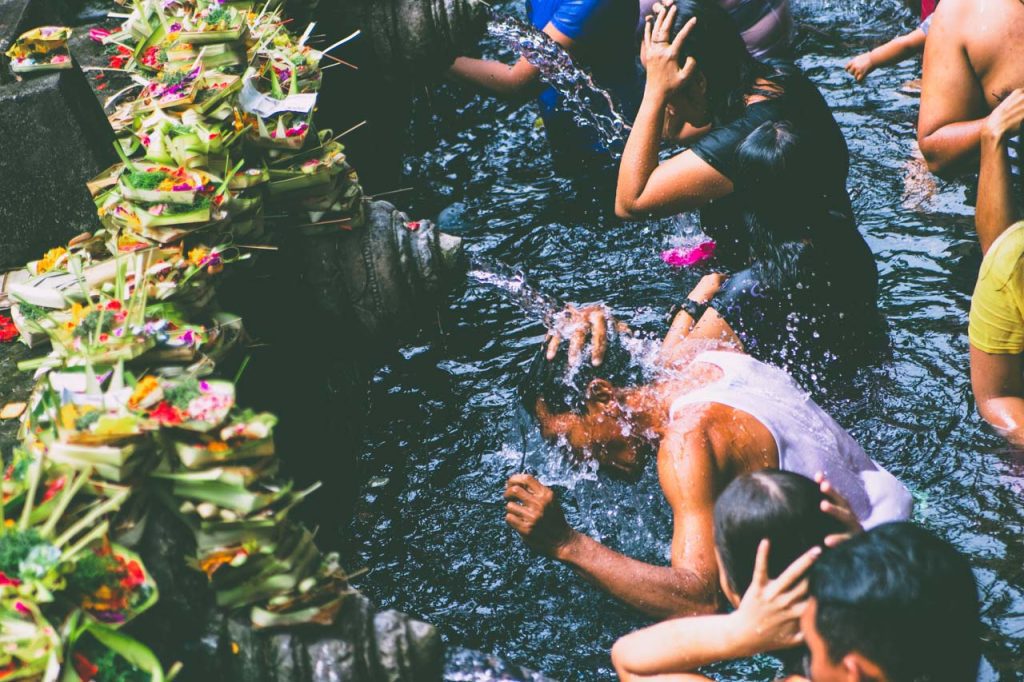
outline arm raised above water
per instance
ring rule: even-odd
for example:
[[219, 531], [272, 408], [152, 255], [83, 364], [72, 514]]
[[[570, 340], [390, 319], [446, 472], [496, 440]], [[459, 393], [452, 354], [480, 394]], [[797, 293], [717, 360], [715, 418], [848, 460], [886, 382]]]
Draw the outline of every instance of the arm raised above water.
[[[461, 82], [476, 86], [496, 96], [513, 100], [526, 100], [539, 94], [546, 88], [539, 78], [539, 70], [523, 57], [511, 66], [498, 61], [464, 57], [458, 57], [449, 70], [449, 75]], [[574, 41], [550, 23], [542, 31], [571, 53]]]

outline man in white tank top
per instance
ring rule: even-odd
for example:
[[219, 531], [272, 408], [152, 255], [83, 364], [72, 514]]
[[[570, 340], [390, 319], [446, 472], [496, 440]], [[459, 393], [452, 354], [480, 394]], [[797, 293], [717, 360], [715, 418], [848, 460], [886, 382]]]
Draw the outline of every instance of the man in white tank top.
[[536, 399], [536, 414], [545, 438], [563, 438], [573, 449], [593, 456], [603, 465], [630, 474], [643, 466], [641, 453], [646, 445], [656, 445], [660, 484], [674, 516], [670, 566], [651, 565], [623, 555], [568, 526], [552, 491], [529, 474], [511, 476], [504, 495], [508, 501], [506, 520], [533, 549], [569, 565], [582, 576], [633, 607], [658, 618], [707, 613], [718, 610], [718, 579], [712, 526], [713, 506], [718, 494], [738, 475], [767, 468], [780, 468], [813, 478], [819, 471], [841, 498], [827, 510], [839, 515], [850, 510], [865, 528], [910, 517], [912, 498], [904, 486], [880, 466], [783, 371], [741, 353], [722, 350], [723, 346], [694, 355], [693, 345], [673, 343], [672, 332], [662, 345], [669, 376], [651, 384], [628, 388], [615, 386], [598, 374], [587, 383], [583, 409], [553, 414], [543, 397]]

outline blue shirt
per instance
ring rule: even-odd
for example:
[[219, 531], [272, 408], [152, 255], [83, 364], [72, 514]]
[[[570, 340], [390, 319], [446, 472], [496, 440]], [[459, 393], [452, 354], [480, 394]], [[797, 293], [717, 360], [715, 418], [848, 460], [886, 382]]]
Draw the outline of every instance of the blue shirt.
[[[609, 90], [622, 108], [623, 115], [631, 121], [638, 107], [641, 91], [637, 62], [638, 49], [635, 41], [634, 30], [639, 14], [639, 6], [637, 0], [528, 0], [528, 15], [534, 27], [541, 31], [550, 23], [559, 31], [576, 42], [571, 53], [577, 64], [590, 72], [597, 85]], [[601, 148], [595, 136], [578, 127], [572, 119], [572, 114], [559, 109], [561, 97], [554, 89], [549, 88], [540, 95], [539, 101], [549, 138], [556, 151], [590, 151]]]

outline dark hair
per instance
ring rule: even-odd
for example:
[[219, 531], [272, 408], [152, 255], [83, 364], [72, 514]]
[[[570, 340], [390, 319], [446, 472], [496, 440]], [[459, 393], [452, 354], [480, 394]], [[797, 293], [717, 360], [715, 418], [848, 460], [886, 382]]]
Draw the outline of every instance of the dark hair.
[[684, 64], [687, 57], [693, 57], [707, 81], [707, 95], [712, 113], [718, 118], [726, 118], [741, 111], [745, 105], [744, 97], [754, 92], [756, 79], [771, 75], [775, 69], [757, 60], [750, 54], [734, 21], [720, 5], [712, 0], [676, 0], [677, 13], [672, 26], [671, 35], [672, 40], [691, 18], [697, 17], [697, 24], [684, 43], [680, 56], [680, 65]]
[[802, 240], [810, 235], [810, 226], [798, 224], [800, 212], [793, 210], [794, 202], [806, 201], [804, 197], [795, 196], [794, 189], [800, 191], [807, 186], [807, 179], [800, 176], [813, 166], [806, 157], [807, 150], [790, 122], [784, 120], [763, 122], [749, 134], [736, 149], [742, 191], [749, 195], [743, 217], [750, 240], [751, 256], [759, 273], [759, 279], [770, 286], [782, 290], [791, 288], [801, 282], [808, 287], [811, 282], [804, 281], [810, 274], [811, 248]]
[[629, 387], [643, 384], [646, 377], [643, 369], [623, 343], [622, 338], [612, 329], [608, 329], [607, 348], [602, 364], [595, 368], [590, 361], [590, 347], [584, 347], [583, 358], [573, 367], [568, 360], [568, 344], [563, 342], [556, 357], [548, 362], [546, 358], [546, 347], [540, 349], [534, 358], [519, 391], [523, 405], [530, 414], [534, 413], [537, 399], [542, 397], [550, 410], [555, 413], [573, 412], [582, 413], [585, 409], [587, 385], [596, 378], [603, 378], [617, 387]]
[[820, 511], [820, 503], [824, 499], [817, 484], [800, 474], [774, 469], [767, 469], [736, 477], [719, 496], [714, 509], [714, 532], [715, 542], [729, 586], [741, 596], [749, 587], [753, 574], [758, 546], [763, 539], [770, 540], [769, 575], [775, 577], [810, 548], [822, 544], [827, 535], [844, 532], [844, 528], [836, 519]]
[[891, 523], [877, 527], [846, 542], [822, 556], [810, 571], [810, 593], [818, 605], [815, 624], [834, 663], [855, 650], [881, 667], [891, 682], [975, 682], [980, 662], [980, 625], [977, 587], [968, 562], [956, 549], [927, 530], [909, 523]]

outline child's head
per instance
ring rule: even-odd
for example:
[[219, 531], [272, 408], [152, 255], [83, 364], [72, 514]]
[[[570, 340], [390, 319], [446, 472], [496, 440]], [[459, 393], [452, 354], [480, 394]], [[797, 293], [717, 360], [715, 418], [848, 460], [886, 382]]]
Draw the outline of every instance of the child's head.
[[796, 559], [813, 547], [823, 544], [825, 537], [846, 531], [840, 522], [821, 511], [821, 502], [825, 499], [816, 483], [802, 475], [773, 468], [740, 476], [733, 480], [718, 498], [714, 510], [714, 533], [722, 590], [735, 606], [751, 583], [758, 546], [766, 538], [770, 543], [768, 568], [770, 577], [776, 577]]
[[889, 682], [975, 682], [980, 660], [978, 591], [968, 562], [955, 548], [926, 530], [909, 523], [889, 523], [857, 536], [819, 557], [809, 574], [809, 602], [801, 624], [811, 656], [810, 671], [812, 682], [872, 679]]

